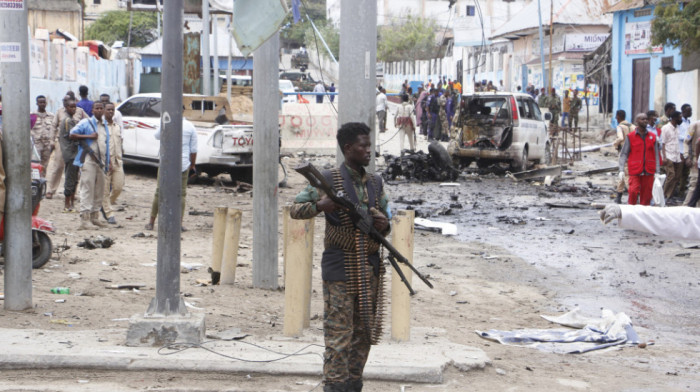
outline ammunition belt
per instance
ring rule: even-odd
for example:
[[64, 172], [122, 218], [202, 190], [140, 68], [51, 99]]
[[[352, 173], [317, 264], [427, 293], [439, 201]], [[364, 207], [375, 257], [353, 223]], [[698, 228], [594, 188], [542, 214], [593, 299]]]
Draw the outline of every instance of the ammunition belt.
[[[360, 317], [367, 333], [364, 337], [373, 345], [378, 343], [382, 335], [385, 304], [384, 283], [385, 267], [380, 260], [376, 296], [376, 303], [372, 303], [373, 291], [371, 285], [372, 267], [368, 261], [368, 255], [378, 252], [381, 245], [362, 232], [353, 225], [349, 215], [343, 211], [339, 211], [338, 215], [341, 221], [341, 226], [330, 225], [327, 221], [324, 244], [326, 248], [335, 247], [343, 250], [344, 254], [347, 294], [352, 295], [358, 295]], [[343, 189], [343, 180], [339, 169], [332, 170], [334, 189]], [[377, 189], [373, 176], [371, 176], [372, 185]], [[378, 197], [376, 197], [374, 206], [378, 208]]]

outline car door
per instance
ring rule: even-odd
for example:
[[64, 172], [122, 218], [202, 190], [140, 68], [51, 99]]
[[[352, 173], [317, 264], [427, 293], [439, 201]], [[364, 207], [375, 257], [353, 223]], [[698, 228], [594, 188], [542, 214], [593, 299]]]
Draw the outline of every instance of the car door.
[[138, 156], [137, 151], [137, 129], [144, 105], [147, 100], [145, 97], [131, 97], [119, 105], [118, 109], [122, 115], [124, 127], [122, 131], [123, 145], [123, 154], [126, 156]]
[[530, 107], [536, 127], [533, 131], [533, 135], [535, 139], [533, 146], [536, 147], [532, 149], [533, 153], [532, 155], [534, 159], [539, 159], [543, 156], [545, 149], [547, 138], [547, 129], [543, 115], [535, 101], [531, 98], [526, 98]]
[[160, 120], [162, 105], [162, 101], [160, 97], [149, 97], [144, 104], [144, 108], [142, 113], [141, 120], [137, 129], [137, 151], [138, 155], [151, 159], [159, 159], [160, 144], [160, 140], [155, 139], [155, 135], [160, 125]]

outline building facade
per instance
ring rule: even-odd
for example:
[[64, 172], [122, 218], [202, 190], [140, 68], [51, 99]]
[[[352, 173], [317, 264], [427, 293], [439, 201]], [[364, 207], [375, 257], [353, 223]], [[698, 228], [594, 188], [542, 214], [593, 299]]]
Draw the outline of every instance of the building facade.
[[624, 109], [630, 119], [637, 114], [652, 109], [662, 112], [664, 104], [668, 101], [675, 102], [678, 108], [684, 103], [696, 104], [698, 99], [697, 95], [698, 85], [697, 74], [684, 82], [685, 86], [677, 85], [676, 79], [681, 76], [673, 73], [681, 70], [683, 59], [679, 49], [664, 45], [655, 46], [651, 45], [651, 25], [654, 18], [654, 5], [642, 0], [636, 1], [623, 1], [608, 9], [613, 14], [612, 45], [612, 59], [611, 72], [613, 76], [613, 106], [615, 110]]

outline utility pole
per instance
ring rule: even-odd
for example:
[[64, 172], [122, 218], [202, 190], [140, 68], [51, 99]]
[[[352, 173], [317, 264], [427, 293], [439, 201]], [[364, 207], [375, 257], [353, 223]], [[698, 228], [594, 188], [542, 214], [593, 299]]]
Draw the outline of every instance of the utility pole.
[[[545, 79], [545, 67], [543, 47], [543, 36], [542, 19], [541, 4], [541, 0], [537, 0], [538, 8], [539, 28], [538, 26], [539, 36], [540, 56], [542, 76], [542, 84], [544, 87]], [[538, 86], [533, 86], [536, 88]]]
[[210, 46], [209, 37], [210, 39], [210, 27], [209, 23], [210, 19], [209, 8], [209, 4], [208, 0], [202, 0], [202, 34], [201, 38], [202, 46], [203, 79], [203, 88], [202, 95], [211, 95], [211, 69]]
[[278, 74], [279, 62], [279, 33], [275, 34], [254, 51], [253, 76], [254, 123], [253, 165], [253, 286], [259, 288], [278, 289], [278, 206], [277, 202], [278, 192], [279, 134], [279, 78]]
[[156, 296], [148, 310], [148, 314], [184, 314], [186, 310], [180, 296], [181, 207], [182, 139], [182, 127], [183, 107], [182, 103], [183, 85], [183, 58], [184, 42], [182, 24], [183, 0], [169, 1], [165, 7], [163, 53], [161, 137], [161, 152], [159, 172], [159, 201], [156, 292]]
[[189, 313], [180, 294], [180, 279], [182, 172], [183, 64], [184, 41], [183, 32], [183, 22], [184, 0], [168, 0], [164, 5], [163, 62], [162, 85], [161, 144], [161, 153], [158, 179], [159, 193], [158, 235], [156, 277], [156, 294], [145, 313], [132, 316], [127, 334], [126, 344], [130, 346], [158, 346], [175, 342], [200, 343], [205, 337], [204, 315]]
[[229, 103], [231, 99], [231, 83], [232, 51], [232, 36], [231, 32], [232, 16], [230, 15], [226, 15], [227, 34], [228, 46], [227, 44], [228, 51], [228, 60], [226, 73], [227, 79], [227, 99]]
[[552, 75], [553, 71], [552, 66], [552, 59], [553, 37], [553, 0], [550, 0], [550, 35], [549, 33], [550, 39], [549, 58], [549, 62], [548, 89], [547, 94], [551, 93], [552, 83]]
[[220, 91], [219, 76], [219, 68], [218, 35], [218, 27], [219, 17], [215, 13], [213, 20], [213, 54], [214, 72], [213, 91], [213, 95], [218, 95]]
[[30, 103], [29, 89], [30, 85], [28, 30], [28, 2], [24, 0], [18, 3], [22, 8], [6, 9], [0, 12], [0, 51], [3, 55], [0, 59], [0, 81], [6, 96], [3, 106], [3, 161], [6, 174], [6, 197], [4, 209], [5, 227], [4, 254], [5, 258], [4, 279], [4, 309], [17, 311], [32, 308], [32, 245], [31, 222], [31, 190], [30, 131], [29, 127]]
[[[340, 58], [344, 61], [340, 62], [339, 73], [339, 126], [348, 122], [361, 122], [367, 124], [371, 130], [372, 153], [369, 168], [369, 173], [374, 173], [375, 169], [377, 130], [375, 129], [376, 73], [377, 0], [341, 0], [340, 47]], [[338, 146], [337, 161], [339, 165], [345, 160]]]

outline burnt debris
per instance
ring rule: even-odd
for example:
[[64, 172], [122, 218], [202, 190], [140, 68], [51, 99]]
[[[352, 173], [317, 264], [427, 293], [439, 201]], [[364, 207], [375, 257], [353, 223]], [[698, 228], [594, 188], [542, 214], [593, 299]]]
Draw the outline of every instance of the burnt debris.
[[428, 146], [429, 154], [426, 154], [422, 151], [410, 152], [401, 156], [395, 157], [391, 155], [385, 155], [385, 161], [387, 166], [382, 175], [386, 181], [390, 181], [402, 178], [408, 181], [424, 182], [435, 181], [455, 181], [459, 175], [459, 171], [453, 167], [451, 160], [448, 153], [442, 145], [437, 142], [433, 142]]

